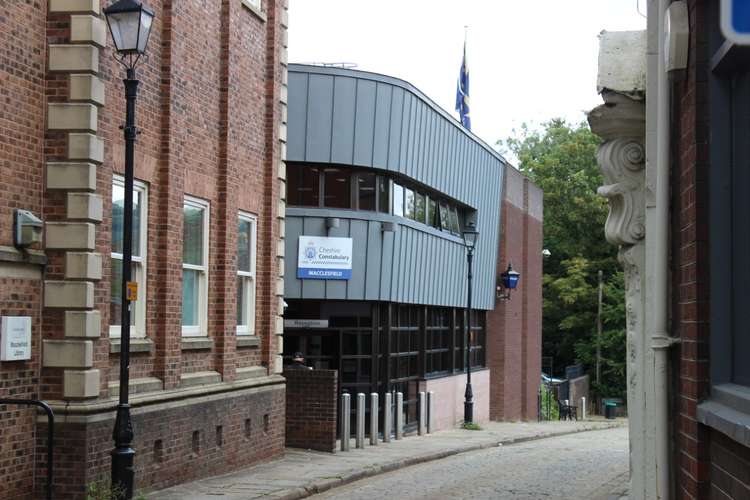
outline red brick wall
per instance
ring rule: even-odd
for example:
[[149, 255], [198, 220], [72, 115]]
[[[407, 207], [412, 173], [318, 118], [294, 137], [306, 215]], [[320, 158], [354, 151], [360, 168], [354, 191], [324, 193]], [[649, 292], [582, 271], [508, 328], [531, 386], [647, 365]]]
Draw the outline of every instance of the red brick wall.
[[720, 432], [711, 430], [710, 435], [710, 499], [725, 500], [750, 498], [750, 449], [740, 445]]
[[682, 344], [675, 348], [673, 370], [676, 399], [674, 406], [674, 469], [677, 499], [708, 499], [710, 465], [709, 450], [709, 430], [696, 421], [696, 407], [699, 401], [707, 397], [710, 389], [709, 372], [708, 218], [707, 197], [709, 129], [708, 124], [708, 93], [706, 79], [709, 64], [705, 36], [707, 1], [688, 0], [691, 30], [689, 56], [689, 66], [682, 81], [674, 85], [674, 124], [673, 137], [677, 150], [674, 159], [672, 175], [672, 310], [674, 335], [681, 338]]
[[337, 400], [337, 379], [338, 372], [334, 370], [310, 370], [294, 369], [284, 371], [284, 376], [287, 380], [286, 391], [286, 446], [310, 449], [334, 453], [336, 446]]
[[495, 420], [535, 419], [537, 415], [537, 393], [540, 381], [541, 359], [542, 201], [542, 192], [515, 169], [508, 168], [506, 174], [502, 206], [501, 236], [497, 267], [497, 282], [509, 263], [522, 275], [518, 289], [511, 293], [511, 300], [496, 300], [495, 309], [487, 313], [487, 366], [491, 369], [490, 396], [490, 419]]
[[[0, 316], [32, 316], [32, 359], [28, 361], [0, 362], [0, 398], [27, 399], [36, 399], [38, 392], [39, 371], [40, 319], [38, 306], [41, 293], [41, 280], [0, 278]], [[29, 498], [34, 484], [33, 468], [36, 410], [23, 407], [0, 405], [0, 479], [0, 498], [4, 499]]]
[[[163, 409], [135, 408], [133, 414], [136, 491], [146, 491], [160, 489], [191, 480], [230, 471], [280, 454], [284, 447], [285, 396], [283, 388], [278, 386], [233, 393], [226, 393], [221, 397], [211, 396]], [[89, 423], [71, 423], [56, 425], [55, 468], [55, 499], [82, 499], [87, 485], [108, 483], [110, 475], [113, 418]], [[44, 457], [46, 441], [46, 425], [38, 425], [37, 472], [41, 478], [44, 474]], [[43, 492], [43, 482], [37, 481], [37, 493]], [[198, 448], [193, 447], [196, 431]]]

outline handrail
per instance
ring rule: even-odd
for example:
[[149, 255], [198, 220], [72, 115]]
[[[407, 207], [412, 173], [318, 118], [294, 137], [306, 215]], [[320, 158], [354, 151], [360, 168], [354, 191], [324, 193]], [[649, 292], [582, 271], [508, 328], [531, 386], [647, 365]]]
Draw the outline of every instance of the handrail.
[[53, 496], [53, 453], [54, 431], [54, 413], [50, 406], [44, 401], [29, 399], [31, 400], [19, 399], [0, 399], [0, 405], [27, 405], [36, 406], [41, 408], [47, 413], [48, 427], [47, 450], [47, 477], [46, 500], [52, 500]]

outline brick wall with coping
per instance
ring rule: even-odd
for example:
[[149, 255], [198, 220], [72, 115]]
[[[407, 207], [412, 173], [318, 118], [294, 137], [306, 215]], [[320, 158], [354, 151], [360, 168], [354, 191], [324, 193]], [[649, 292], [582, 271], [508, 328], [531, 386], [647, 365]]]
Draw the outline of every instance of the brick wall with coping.
[[311, 449], [327, 452], [334, 452], [336, 448], [338, 370], [318, 370], [286, 369], [283, 374], [286, 379], [286, 446], [300, 448]]

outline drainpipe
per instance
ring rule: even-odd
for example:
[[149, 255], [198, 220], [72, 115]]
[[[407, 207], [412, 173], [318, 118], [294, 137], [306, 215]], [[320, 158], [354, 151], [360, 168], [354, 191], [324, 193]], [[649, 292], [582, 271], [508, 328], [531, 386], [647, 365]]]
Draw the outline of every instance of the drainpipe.
[[658, 0], [657, 36], [658, 44], [658, 64], [656, 70], [656, 83], [657, 89], [655, 187], [654, 230], [650, 236], [654, 238], [653, 267], [654, 272], [653, 287], [653, 327], [651, 339], [651, 346], [654, 356], [654, 382], [657, 498], [661, 500], [671, 499], [669, 429], [668, 356], [670, 347], [677, 341], [670, 337], [668, 329], [669, 223], [670, 133], [670, 88], [665, 59], [665, 27], [666, 12], [672, 0]]

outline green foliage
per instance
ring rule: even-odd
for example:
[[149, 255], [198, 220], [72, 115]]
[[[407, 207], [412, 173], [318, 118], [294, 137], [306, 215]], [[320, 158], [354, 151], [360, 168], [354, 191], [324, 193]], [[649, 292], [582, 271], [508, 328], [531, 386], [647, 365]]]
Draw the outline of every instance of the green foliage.
[[[106, 480], [100, 480], [87, 484], [86, 489], [86, 500], [120, 500], [125, 498], [125, 491], [121, 488], [112, 488], [110, 481]], [[136, 492], [134, 496], [135, 500], [146, 500], [146, 496], [142, 493]]]
[[542, 418], [548, 420], [558, 420], [559, 416], [559, 408], [554, 393], [546, 384], [542, 384], [541, 389], [542, 395], [541, 408]]
[[[595, 395], [623, 397], [625, 385], [625, 318], [623, 277], [617, 259], [617, 249], [605, 241], [603, 229], [607, 214], [607, 202], [595, 192], [604, 183], [594, 155], [601, 140], [592, 133], [585, 122], [573, 126], [560, 119], [553, 119], [537, 129], [525, 125], [510, 138], [499, 143], [499, 147], [517, 156], [520, 170], [544, 190], [544, 247], [552, 253], [544, 263], [543, 290], [543, 356], [552, 356], [557, 373], [577, 361], [584, 363], [591, 378]], [[602, 381], [597, 387], [594, 383], [596, 348], [596, 324], [599, 269], [604, 273], [602, 356]]]
[[473, 423], [464, 423], [462, 426], [463, 429], [475, 431], [482, 430], [482, 429], [478, 424], [471, 422]]

